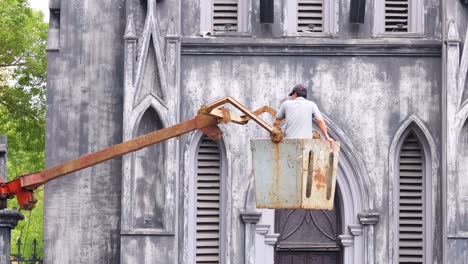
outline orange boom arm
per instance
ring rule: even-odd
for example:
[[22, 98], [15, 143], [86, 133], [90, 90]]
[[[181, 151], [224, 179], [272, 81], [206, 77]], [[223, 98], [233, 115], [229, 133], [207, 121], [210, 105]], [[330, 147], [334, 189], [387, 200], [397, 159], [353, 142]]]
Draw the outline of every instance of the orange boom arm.
[[[280, 142], [283, 137], [282, 131], [278, 128], [271, 126], [258, 116], [266, 111], [275, 117], [277, 111], [269, 107], [265, 106], [253, 112], [249, 111], [247, 108], [231, 97], [226, 97], [218, 101], [201, 107], [198, 113], [193, 119], [162, 129], [147, 134], [87, 155], [78, 158], [39, 172], [23, 175], [9, 182], [0, 182], [0, 209], [6, 208], [6, 200], [16, 196], [20, 207], [25, 210], [32, 210], [37, 202], [34, 197], [34, 190], [46, 183], [57, 178], [97, 164], [105, 161], [143, 148], [198, 129], [201, 129], [206, 135], [215, 140], [219, 140], [222, 134], [221, 130], [216, 126], [219, 124], [226, 124], [230, 122], [245, 125], [249, 120], [253, 120], [270, 133], [272, 141], [276, 142]], [[235, 114], [222, 106], [229, 103], [245, 115], [240, 116]]]

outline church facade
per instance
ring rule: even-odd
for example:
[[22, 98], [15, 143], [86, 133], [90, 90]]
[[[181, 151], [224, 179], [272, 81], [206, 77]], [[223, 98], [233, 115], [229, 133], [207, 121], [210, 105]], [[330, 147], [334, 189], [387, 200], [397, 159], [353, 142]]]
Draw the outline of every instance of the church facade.
[[[277, 109], [295, 84], [304, 83], [308, 89], [309, 99], [317, 103], [325, 118], [332, 137], [342, 144], [334, 209], [330, 211], [256, 209], [250, 139], [268, 137], [267, 132], [252, 123], [242, 127], [235, 124], [219, 125], [224, 134], [219, 142], [211, 141], [198, 130], [55, 180], [46, 184], [44, 204], [44, 263], [289, 263], [357, 264], [418, 263], [468, 263], [468, 92], [466, 81], [468, 66], [468, 45], [466, 41], [468, 6], [463, 0], [339, 0], [132, 0], [120, 1], [48, 0], [51, 13], [48, 43], [46, 166], [49, 167], [156, 130], [171, 126], [194, 117], [203, 105], [230, 95], [253, 110], [268, 105]], [[274, 119], [264, 116], [271, 125]]]

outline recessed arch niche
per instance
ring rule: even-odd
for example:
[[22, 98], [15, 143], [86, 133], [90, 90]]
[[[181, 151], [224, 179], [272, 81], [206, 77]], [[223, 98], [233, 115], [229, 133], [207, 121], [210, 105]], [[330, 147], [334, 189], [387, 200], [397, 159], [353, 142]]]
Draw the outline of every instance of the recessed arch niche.
[[[166, 184], [165, 169], [166, 166], [164, 156], [166, 144], [163, 142], [142, 149], [136, 152], [133, 157], [133, 164], [134, 186], [133, 190], [135, 199], [133, 213], [134, 219], [133, 223], [135, 228], [145, 228], [160, 229], [164, 227], [165, 188]], [[163, 124], [161, 119], [157, 113], [153, 108], [149, 107], [143, 114], [135, 132], [135, 137], [143, 135], [159, 129], [163, 128]]]

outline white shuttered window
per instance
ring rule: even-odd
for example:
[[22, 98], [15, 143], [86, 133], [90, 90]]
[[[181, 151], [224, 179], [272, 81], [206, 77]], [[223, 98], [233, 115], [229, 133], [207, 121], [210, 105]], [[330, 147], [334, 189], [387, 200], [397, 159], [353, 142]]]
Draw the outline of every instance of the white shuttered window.
[[385, 0], [385, 32], [408, 32], [409, 5], [408, 0]]
[[250, 17], [248, 5], [249, 5], [251, 0], [200, 0], [200, 33], [203, 35], [207, 35], [207, 33], [214, 34], [230, 34], [238, 32], [245, 33], [249, 31], [249, 23]]
[[284, 0], [285, 8], [285, 31], [287, 35], [296, 36], [332, 35], [336, 33], [335, 30], [336, 19], [335, 8], [336, 2], [332, 0]]
[[238, 27], [237, 28], [238, 20], [238, 0], [213, 0], [213, 31], [237, 31]]
[[298, 16], [298, 23], [297, 28], [298, 32], [323, 32], [323, 0], [298, 0], [298, 8], [297, 6], [298, 13], [297, 18]]
[[382, 35], [392, 37], [396, 37], [400, 36], [405, 37], [409, 35], [424, 35], [424, 0], [378, 0], [375, 2], [374, 25], [374, 35]]
[[203, 137], [197, 153], [197, 158], [196, 203], [196, 264], [221, 263], [221, 243], [220, 236], [221, 232], [220, 215], [220, 204], [222, 203], [221, 158], [220, 148], [217, 143], [206, 137]]
[[424, 259], [424, 232], [425, 226], [424, 197], [424, 166], [422, 148], [415, 135], [411, 132], [403, 142], [399, 159], [399, 221], [398, 232], [399, 236], [398, 245], [398, 263], [423, 263]]

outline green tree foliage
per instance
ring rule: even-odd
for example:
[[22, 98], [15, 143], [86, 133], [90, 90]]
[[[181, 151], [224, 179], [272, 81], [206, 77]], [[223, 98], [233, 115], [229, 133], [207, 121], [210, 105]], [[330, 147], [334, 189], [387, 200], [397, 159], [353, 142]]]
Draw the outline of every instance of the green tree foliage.
[[[27, 0], [0, 0], [0, 134], [8, 135], [8, 161], [7, 168], [9, 181], [24, 173], [38, 171], [44, 168], [45, 129], [46, 53], [45, 54], [47, 30], [48, 25], [44, 21], [43, 14], [30, 8]], [[12, 233], [12, 253], [17, 253], [16, 240], [21, 237], [24, 244], [21, 253], [29, 257], [32, 252], [32, 239], [37, 238], [39, 245], [39, 254], [42, 255], [42, 214], [43, 210], [42, 199], [43, 193], [41, 189], [36, 194], [39, 201], [36, 208], [31, 212], [24, 212], [26, 220], [20, 222], [17, 228]], [[18, 207], [15, 201], [9, 201], [9, 207]]]

